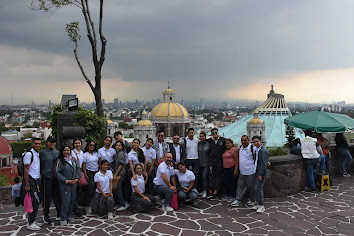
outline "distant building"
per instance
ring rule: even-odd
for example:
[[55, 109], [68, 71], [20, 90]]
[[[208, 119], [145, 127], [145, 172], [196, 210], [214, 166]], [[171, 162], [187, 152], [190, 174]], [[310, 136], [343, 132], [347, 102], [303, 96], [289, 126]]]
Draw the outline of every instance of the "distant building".
[[10, 144], [5, 138], [0, 136], [0, 165], [1, 167], [8, 166], [12, 166], [13, 164], [13, 155], [12, 148]]
[[163, 93], [163, 102], [155, 106], [152, 111], [150, 116], [150, 120], [156, 127], [157, 131], [161, 130], [164, 131], [166, 137], [172, 137], [175, 133], [182, 137], [186, 137], [186, 129], [189, 127], [191, 120], [187, 111], [185, 107], [175, 101], [175, 94], [168, 84], [168, 88]]
[[156, 132], [156, 127], [154, 126], [153, 125], [149, 119], [148, 121], [148, 114], [145, 109], [141, 114], [142, 119], [137, 123], [137, 125], [134, 129], [134, 138], [136, 138], [140, 140], [141, 144], [141, 147], [145, 143], [148, 138], [152, 138], [154, 139]]
[[[255, 110], [259, 113], [255, 117], [254, 114], [249, 114], [245, 116], [233, 123], [225, 127], [219, 129], [219, 133], [224, 135], [226, 138], [230, 138], [234, 140], [237, 144], [241, 144], [240, 141], [242, 135], [248, 134], [251, 139], [254, 133], [247, 132], [247, 127], [254, 131], [261, 132], [262, 130], [261, 136], [265, 135], [266, 142], [268, 147], [283, 147], [287, 141], [285, 131], [286, 133], [286, 127], [283, 120], [293, 115], [290, 111], [285, 102], [284, 95], [275, 93], [272, 84], [270, 92], [267, 96], [267, 100]], [[298, 138], [303, 136], [302, 132], [295, 128], [295, 137]], [[261, 130], [261, 121], [265, 126], [265, 130], [263, 133], [263, 127]]]
[[118, 98], [114, 98], [114, 105], [117, 109], [118, 105]]
[[262, 144], [265, 145], [266, 143], [265, 128], [265, 124], [258, 116], [258, 112], [256, 109], [253, 114], [254, 118], [250, 120], [247, 124], [247, 136], [251, 139], [255, 136], [260, 136], [262, 140]]

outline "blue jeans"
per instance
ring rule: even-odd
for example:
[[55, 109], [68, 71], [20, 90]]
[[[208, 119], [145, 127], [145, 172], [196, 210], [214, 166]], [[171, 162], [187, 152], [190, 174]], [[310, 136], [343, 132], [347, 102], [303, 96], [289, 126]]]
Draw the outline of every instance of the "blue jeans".
[[165, 208], [167, 206], [169, 206], [169, 204], [172, 199], [174, 192], [174, 191], [167, 186], [161, 185], [155, 185], [154, 183], [153, 187], [154, 191], [156, 194], [161, 196], [165, 198], [164, 204]]
[[189, 200], [190, 198], [192, 202], [196, 201], [198, 197], [198, 193], [192, 189], [192, 190], [187, 193], [186, 193], [182, 191], [178, 191], [178, 200], [183, 203], [188, 197]]
[[263, 177], [262, 181], [259, 181], [258, 177], [259, 176], [255, 177], [254, 188], [254, 192], [256, 200], [257, 201], [259, 205], [264, 205], [264, 195], [263, 188], [265, 180]]
[[209, 170], [209, 166], [205, 166], [207, 167], [200, 167], [201, 177], [202, 191], [206, 191], [207, 193], [208, 189], [208, 180]]
[[320, 157], [319, 158], [311, 159], [305, 159], [305, 163], [307, 174], [307, 183], [308, 187], [315, 189], [316, 187], [315, 183], [314, 170], [316, 170], [316, 164], [320, 162], [320, 166], [319, 170], [321, 171], [325, 170], [325, 155], [320, 155]]
[[349, 168], [353, 161], [353, 159], [348, 149], [342, 148], [338, 148], [338, 155], [342, 157], [343, 159], [341, 167], [341, 171], [342, 173], [346, 173], [346, 170]]

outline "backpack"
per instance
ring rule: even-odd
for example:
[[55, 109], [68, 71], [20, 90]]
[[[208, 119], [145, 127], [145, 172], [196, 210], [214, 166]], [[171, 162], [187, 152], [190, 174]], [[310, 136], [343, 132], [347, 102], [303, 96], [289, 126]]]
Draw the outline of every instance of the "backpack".
[[[24, 156], [29, 152], [24, 153], [21, 157], [21, 158], [18, 162], [17, 166], [18, 174], [19, 176], [24, 177], [24, 160], [23, 162]], [[30, 154], [31, 152], [31, 160], [30, 165], [31, 165], [33, 161], [34, 155], [32, 151], [29, 151]]]

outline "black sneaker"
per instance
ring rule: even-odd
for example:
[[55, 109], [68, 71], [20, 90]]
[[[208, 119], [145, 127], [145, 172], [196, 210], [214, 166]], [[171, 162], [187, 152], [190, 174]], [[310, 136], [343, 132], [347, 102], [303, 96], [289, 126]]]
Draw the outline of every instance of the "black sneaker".
[[213, 194], [211, 198], [208, 200], [217, 200], [218, 199], [218, 195], [217, 194]]
[[45, 216], [44, 217], [44, 222], [50, 224], [51, 224], [51, 221], [48, 215], [47, 215]]
[[207, 199], [210, 200], [213, 196], [215, 194], [208, 193]]
[[75, 217], [77, 218], [81, 218], [82, 216], [82, 215], [81, 211], [78, 210], [74, 212]]

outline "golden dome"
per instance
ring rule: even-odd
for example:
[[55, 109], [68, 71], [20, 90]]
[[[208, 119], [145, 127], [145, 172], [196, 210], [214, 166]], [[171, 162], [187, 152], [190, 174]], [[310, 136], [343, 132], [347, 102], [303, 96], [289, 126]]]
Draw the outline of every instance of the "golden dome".
[[161, 103], [156, 106], [155, 107], [152, 111], [150, 117], [153, 118], [169, 118], [167, 117], [174, 118], [188, 118], [188, 113], [185, 107], [178, 103], [169, 103], [165, 102], [167, 103]]
[[140, 120], [137, 124], [138, 127], [152, 127], [152, 125], [151, 121], [147, 120]]
[[251, 119], [249, 123], [252, 124], [263, 124], [263, 121], [261, 119], [257, 118], [252, 118], [254, 119]]
[[147, 114], [147, 111], [145, 110], [140, 114]]
[[110, 120], [105, 121], [108, 123], [106, 124], [113, 124], [113, 122], [114, 121]]

